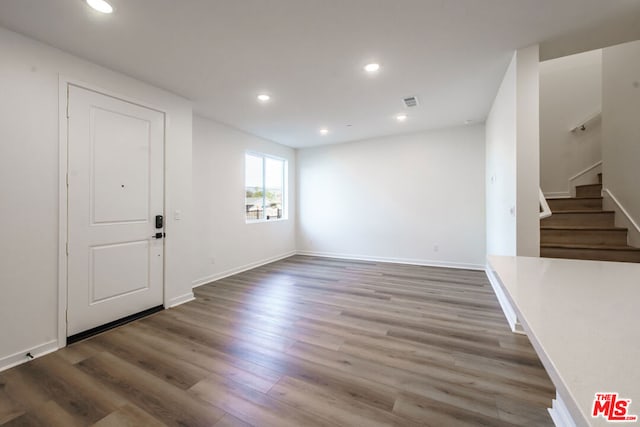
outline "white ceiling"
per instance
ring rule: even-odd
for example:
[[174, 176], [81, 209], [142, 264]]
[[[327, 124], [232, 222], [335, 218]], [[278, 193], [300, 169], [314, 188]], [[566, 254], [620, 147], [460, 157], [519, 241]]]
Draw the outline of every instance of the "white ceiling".
[[[197, 113], [259, 136], [293, 147], [304, 147], [464, 124], [465, 120], [484, 121], [513, 50], [594, 27], [599, 23], [640, 14], [640, 2], [636, 0], [110, 0], [116, 11], [111, 15], [101, 15], [88, 8], [82, 0], [1, 0], [0, 5], [0, 25], [191, 99]], [[408, 110], [409, 119], [400, 125], [393, 117], [404, 110], [401, 98], [416, 94], [422, 103], [418, 109]], [[376, 77], [365, 75], [361, 67], [374, 60], [383, 66]], [[272, 101], [264, 106], [256, 102], [256, 95], [264, 90], [272, 95]], [[326, 137], [317, 134], [320, 127], [328, 127], [331, 132]]]

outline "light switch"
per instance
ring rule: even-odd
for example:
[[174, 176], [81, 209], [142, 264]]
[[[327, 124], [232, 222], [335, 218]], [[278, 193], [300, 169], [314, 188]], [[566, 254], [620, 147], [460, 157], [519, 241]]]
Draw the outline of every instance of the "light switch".
[[175, 210], [174, 215], [174, 219], [177, 220], [181, 220], [182, 218], [182, 214], [181, 210]]

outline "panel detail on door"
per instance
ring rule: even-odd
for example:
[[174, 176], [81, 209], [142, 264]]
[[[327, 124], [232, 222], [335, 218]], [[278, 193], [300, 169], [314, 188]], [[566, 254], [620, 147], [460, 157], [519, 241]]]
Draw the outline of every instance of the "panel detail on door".
[[91, 110], [92, 168], [92, 216], [94, 224], [148, 221], [149, 215], [150, 121], [93, 106]]
[[67, 306], [67, 336], [72, 336], [161, 305], [163, 299], [164, 230], [156, 227], [155, 216], [164, 215], [164, 113], [90, 90], [70, 85], [68, 111], [68, 201]]
[[149, 241], [139, 241], [97, 246], [91, 248], [90, 265], [90, 305], [97, 304], [113, 298], [149, 289], [150, 278], [149, 273], [150, 266]]

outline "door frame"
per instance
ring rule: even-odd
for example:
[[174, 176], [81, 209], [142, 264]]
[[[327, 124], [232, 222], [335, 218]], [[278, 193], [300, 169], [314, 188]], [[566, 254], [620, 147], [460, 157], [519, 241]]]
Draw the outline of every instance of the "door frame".
[[[57, 336], [58, 348], [66, 347], [67, 343], [68, 262], [67, 247], [68, 225], [68, 195], [67, 191], [68, 155], [68, 119], [67, 115], [69, 87], [73, 86], [94, 92], [161, 113], [164, 119], [163, 128], [163, 210], [166, 219], [166, 139], [168, 115], [166, 110], [126, 95], [109, 90], [87, 82], [60, 74], [59, 79], [58, 110], [59, 122], [59, 180], [58, 184], [59, 198], [58, 269], [58, 309]], [[163, 238], [164, 253], [162, 278], [163, 282], [163, 304], [165, 308], [168, 306], [166, 285], [166, 244]]]

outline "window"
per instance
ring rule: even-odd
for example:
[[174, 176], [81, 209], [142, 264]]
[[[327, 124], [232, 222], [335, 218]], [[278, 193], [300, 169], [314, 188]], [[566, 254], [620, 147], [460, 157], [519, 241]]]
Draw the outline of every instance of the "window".
[[245, 158], [245, 203], [246, 221], [250, 222], [281, 219], [286, 218], [285, 212], [287, 164], [286, 160], [255, 153], [246, 153]]

